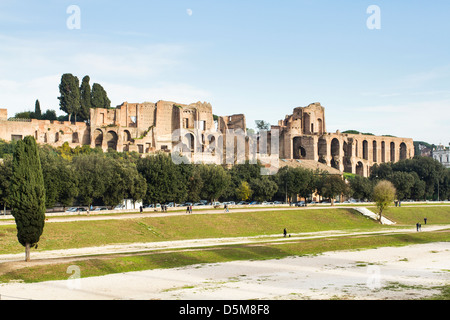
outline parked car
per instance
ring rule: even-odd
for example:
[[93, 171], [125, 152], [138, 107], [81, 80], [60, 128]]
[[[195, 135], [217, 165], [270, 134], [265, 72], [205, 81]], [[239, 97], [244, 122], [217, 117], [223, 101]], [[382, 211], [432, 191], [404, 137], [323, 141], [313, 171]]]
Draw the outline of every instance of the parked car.
[[108, 210], [108, 208], [104, 207], [98, 207], [93, 210], [96, 211]]
[[296, 205], [294, 206], [298, 207], [302, 207], [306, 206], [305, 202], [304, 201], [300, 201], [294, 204]]
[[237, 204], [240, 205], [248, 205], [249, 203], [245, 201], [241, 201]]

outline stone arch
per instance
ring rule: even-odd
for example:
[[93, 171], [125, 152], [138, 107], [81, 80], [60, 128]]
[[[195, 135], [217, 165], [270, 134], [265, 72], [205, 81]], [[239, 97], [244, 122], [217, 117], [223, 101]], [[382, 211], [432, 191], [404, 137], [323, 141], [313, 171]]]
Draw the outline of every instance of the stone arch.
[[317, 119], [318, 125], [318, 129], [317, 127], [319, 135], [322, 135], [324, 133], [323, 126], [323, 120], [319, 118]]
[[303, 119], [304, 124], [303, 122], [304, 133], [307, 134], [312, 134], [311, 130], [310, 132], [311, 126], [311, 118], [309, 114], [304, 112]]
[[357, 161], [356, 168], [356, 172], [355, 172], [357, 175], [364, 176], [364, 166], [362, 162], [360, 160], [358, 163]]
[[184, 135], [183, 148], [185, 152], [194, 152], [195, 150], [195, 135], [190, 132], [189, 132]]
[[117, 149], [118, 136], [117, 133], [115, 131], [108, 131], [106, 135], [106, 138], [108, 149], [118, 150]]
[[407, 147], [405, 143], [403, 141], [400, 145], [400, 160], [405, 160], [407, 157]]
[[373, 147], [373, 162], [377, 162], [378, 158], [377, 160], [377, 141], [375, 140], [373, 140], [372, 149]]
[[395, 144], [396, 143], [392, 142], [390, 144], [390, 160], [391, 162], [395, 162]]
[[339, 157], [340, 155], [340, 143], [338, 139], [337, 138], [333, 138], [331, 142], [331, 156], [334, 157]]
[[131, 142], [132, 140], [130, 131], [126, 130], [124, 130], [123, 133], [123, 141], [126, 142]]
[[102, 147], [103, 139], [103, 131], [99, 129], [96, 129], [94, 132], [94, 139], [95, 147]]
[[364, 160], [368, 160], [368, 142], [367, 140], [363, 140], [362, 146], [363, 150], [363, 158]]
[[79, 143], [79, 137], [78, 132], [73, 132], [72, 135], [72, 143]]
[[386, 150], [385, 141], [382, 141], [381, 144], [381, 161], [382, 163], [386, 162]]
[[326, 164], [327, 150], [327, 143], [326, 139], [323, 138], [319, 138], [318, 140], [318, 144], [317, 148], [318, 152], [318, 161]]
[[293, 140], [293, 159], [303, 159], [314, 160], [314, 141], [313, 137], [308, 137], [302, 136], [300, 137], [294, 137]]

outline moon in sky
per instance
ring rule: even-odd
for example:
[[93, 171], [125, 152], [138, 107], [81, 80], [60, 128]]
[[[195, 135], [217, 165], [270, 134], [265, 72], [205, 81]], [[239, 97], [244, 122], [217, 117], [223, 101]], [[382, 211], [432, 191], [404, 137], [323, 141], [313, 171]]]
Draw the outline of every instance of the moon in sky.
[[192, 16], [193, 12], [191, 9], [187, 9], [186, 11], [189, 16]]

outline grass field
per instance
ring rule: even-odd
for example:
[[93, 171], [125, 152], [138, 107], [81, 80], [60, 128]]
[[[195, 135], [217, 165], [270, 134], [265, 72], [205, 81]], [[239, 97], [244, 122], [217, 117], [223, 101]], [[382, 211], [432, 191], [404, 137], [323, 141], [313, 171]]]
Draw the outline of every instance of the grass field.
[[[408, 226], [414, 227], [416, 222], [423, 222], [423, 217], [428, 217], [428, 224], [450, 224], [450, 207], [433, 206], [431, 207], [392, 207], [384, 213], [387, 217], [397, 222], [397, 226], [383, 226], [351, 209], [341, 208], [309, 209], [251, 212], [234, 212], [223, 214], [199, 214], [116, 220], [107, 220], [47, 223], [39, 244], [39, 251], [96, 246], [119, 243], [147, 242], [204, 238], [231, 237], [280, 234], [286, 227], [289, 233], [299, 233], [331, 230], [360, 231], [372, 231], [381, 228], [387, 229]], [[339, 250], [375, 248], [385, 246], [397, 246], [440, 241], [450, 241], [450, 230], [446, 230], [439, 232], [430, 232], [403, 234], [332, 237], [324, 239], [306, 239], [274, 244], [269, 243], [220, 246], [206, 249], [186, 250], [172, 250], [168, 252], [159, 252], [102, 256], [94, 256], [74, 262], [83, 270], [82, 277], [103, 275], [112, 273], [184, 266], [195, 264], [243, 260], [277, 259], [289, 256], [297, 256]], [[32, 266], [11, 271], [0, 273], [0, 282], [21, 279], [28, 282], [62, 279], [67, 279], [67, 268], [74, 261]], [[13, 253], [22, 253], [24, 249], [17, 241], [15, 226], [0, 226], [0, 254]]]
[[[96, 246], [108, 244], [192, 239], [197, 238], [209, 238], [282, 234], [284, 227], [290, 233], [309, 232], [329, 230], [370, 229], [381, 227], [377, 223], [364, 217], [360, 214], [351, 209], [303, 209], [299, 210], [248, 212], [235, 212], [223, 214], [199, 214], [132, 219], [112, 220], [81, 221], [58, 223], [47, 223], [40, 240], [38, 250], [50, 250]], [[0, 254], [23, 252], [23, 248], [18, 242], [16, 236], [16, 226], [0, 226]]]

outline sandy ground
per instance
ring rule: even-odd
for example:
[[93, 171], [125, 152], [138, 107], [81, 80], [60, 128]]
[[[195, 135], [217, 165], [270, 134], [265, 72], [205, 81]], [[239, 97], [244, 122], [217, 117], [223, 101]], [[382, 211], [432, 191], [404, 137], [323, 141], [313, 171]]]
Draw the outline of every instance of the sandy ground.
[[68, 272], [68, 280], [52, 281], [32, 284], [12, 283], [0, 285], [0, 300], [15, 299], [85, 299], [109, 300], [116, 299], [162, 299], [169, 300], [180, 299], [209, 300], [281, 299], [416, 299], [439, 293], [432, 287], [450, 285], [450, 243], [441, 242], [403, 247], [389, 247], [359, 251], [349, 251], [329, 252], [316, 256], [292, 257], [283, 259], [260, 261], [239, 261], [224, 263], [204, 264], [172, 269], [161, 269], [88, 278], [76, 278], [82, 272], [75, 264]]

